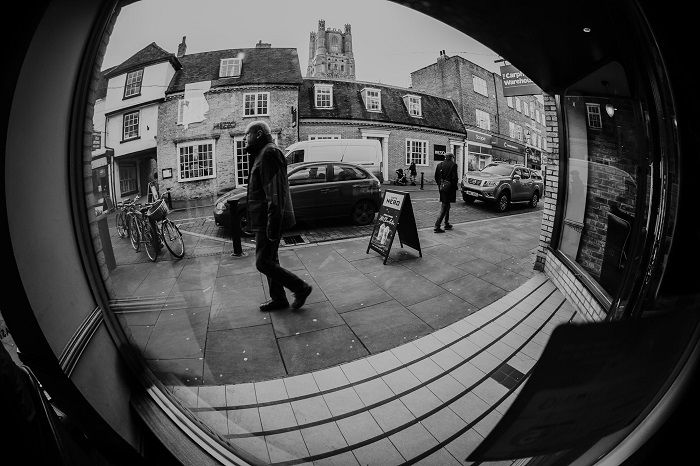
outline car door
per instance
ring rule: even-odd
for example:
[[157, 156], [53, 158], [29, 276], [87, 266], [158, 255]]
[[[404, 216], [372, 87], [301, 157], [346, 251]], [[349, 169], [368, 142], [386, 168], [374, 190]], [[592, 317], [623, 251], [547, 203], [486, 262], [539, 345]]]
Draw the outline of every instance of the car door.
[[534, 190], [534, 180], [529, 169], [525, 168], [521, 168], [522, 176], [521, 181], [523, 188], [523, 200], [529, 200], [531, 197]]
[[333, 169], [333, 175], [334, 185], [338, 188], [337, 205], [339, 212], [345, 213], [349, 212], [356, 202], [362, 197], [371, 198], [370, 189], [371, 182], [369, 176], [363, 171], [349, 164], [338, 163], [334, 163], [332, 167]]
[[519, 167], [514, 169], [512, 179], [512, 201], [520, 201], [525, 200], [527, 195], [526, 190], [524, 183], [523, 176], [523, 169]]
[[332, 206], [334, 202], [333, 195], [335, 194], [329, 190], [329, 185], [333, 183], [328, 183], [329, 166], [326, 162], [320, 162], [322, 163], [306, 164], [300, 167], [295, 167], [288, 175], [291, 196], [294, 208], [295, 216], [298, 220], [312, 220], [328, 216], [328, 212], [332, 210]]

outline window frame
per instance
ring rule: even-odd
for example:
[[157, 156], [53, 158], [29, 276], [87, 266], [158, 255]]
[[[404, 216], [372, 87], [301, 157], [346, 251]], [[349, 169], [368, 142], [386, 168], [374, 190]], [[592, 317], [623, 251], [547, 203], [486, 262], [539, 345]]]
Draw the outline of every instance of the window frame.
[[[242, 58], [229, 57], [220, 59], [219, 72], [219, 78], [234, 77], [240, 77], [242, 72]], [[226, 74], [222, 73], [222, 71], [229, 68], [230, 67], [231, 74]], [[239, 73], [235, 74], [236, 66], [238, 68], [238, 72]]]
[[[363, 91], [365, 95], [365, 110], [372, 112], [382, 112], [381, 93], [381, 89], [375, 88], [364, 88]], [[376, 99], [377, 105], [377, 109], [370, 108], [370, 104], [375, 101]], [[376, 92], [377, 96], [370, 96], [370, 92]]]
[[[422, 105], [421, 96], [411, 95], [408, 94], [404, 96], [407, 109], [410, 116], [422, 118]], [[417, 111], [412, 111], [417, 107]]]
[[506, 97], [507, 102], [507, 106], [511, 108], [514, 108], [513, 97], [511, 96], [507, 96], [509, 97]]
[[425, 150], [424, 159], [424, 163], [420, 163], [416, 159], [416, 166], [429, 166], [429, 154], [428, 156], [429, 141], [410, 138], [405, 138], [405, 159], [406, 165], [410, 165], [414, 158], [408, 155], [415, 153], [410, 146], [411, 146], [412, 142], [423, 146]]
[[[269, 116], [270, 112], [270, 92], [245, 92], [243, 95], [243, 117]], [[261, 95], [265, 95], [266, 105], [266, 113], [262, 113], [258, 112], [259, 102], [259, 98]], [[248, 104], [247, 97], [250, 96], [255, 96], [254, 98], [253, 113], [248, 113]]]
[[[201, 140], [197, 140], [182, 142], [176, 145], [177, 166], [178, 178], [178, 182], [183, 183], [216, 178], [216, 141], [213, 139], [203, 139]], [[211, 159], [210, 163], [211, 167], [211, 174], [183, 178], [183, 164], [187, 163], [182, 161], [182, 154], [181, 149], [185, 147], [198, 147], [204, 145], [211, 145]], [[197, 159], [197, 163], [199, 163], [201, 168], [201, 161]], [[196, 156], [199, 159], [199, 151]], [[192, 161], [191, 164], [196, 162]]]
[[[491, 124], [490, 126], [491, 121], [490, 117], [491, 117], [490, 113], [487, 112], [480, 109], [475, 109], [476, 126], [482, 129], [489, 131], [491, 130]], [[486, 122], [486, 127], [481, 126], [479, 122], [484, 121]], [[480, 113], [482, 114], [482, 118], [480, 118]]]
[[515, 107], [516, 111], [522, 113], [521, 102], [520, 98], [519, 97], [515, 97]]
[[[140, 138], [140, 109], [129, 112], [123, 113], [122, 128], [122, 138], [121, 142], [125, 142], [138, 139]], [[128, 126], [135, 126], [135, 131], [135, 135], [126, 137], [127, 117], [131, 116], [136, 115], [136, 121], [135, 125], [132, 123]]]
[[[596, 103], [586, 103], [586, 115], [587, 127], [591, 129], [602, 129], [602, 115], [600, 109], [600, 104]], [[597, 117], [598, 122], [597, 126], [592, 123], [592, 117]], [[595, 111], [591, 110], [595, 109]]]
[[[233, 149], [234, 165], [236, 186], [244, 186], [248, 184], [251, 165], [250, 164], [250, 157], [244, 148], [244, 136], [237, 136], [233, 138]], [[243, 171], [247, 176], [241, 176]], [[247, 167], [242, 167], [244, 163]]]
[[[119, 186], [120, 196], [127, 196], [138, 192], [138, 169], [136, 163], [119, 163]], [[124, 191], [122, 186], [125, 180], [124, 173], [125, 170], [130, 170], [133, 169], [134, 176], [131, 178], [126, 178], [126, 180], [131, 180], [133, 179], [134, 187], [132, 190]]]
[[480, 76], [472, 75], [473, 81], [473, 88], [474, 92], [484, 96], [488, 98], [488, 89], [487, 84], [485, 79]]
[[[314, 107], [318, 109], [333, 109], [333, 84], [314, 84]], [[328, 91], [328, 105], [319, 105], [319, 98], [322, 92]]]
[[[123, 100], [140, 96], [142, 88], [143, 81], [143, 77], [145, 70], [144, 68], [139, 68], [141, 69], [131, 71], [127, 73], [125, 79], [123, 96]], [[132, 81], [130, 84], [129, 80], [131, 76], [138, 73], [139, 75], [138, 81]], [[132, 93], [127, 92], [132, 89], [137, 89], [137, 91]]]

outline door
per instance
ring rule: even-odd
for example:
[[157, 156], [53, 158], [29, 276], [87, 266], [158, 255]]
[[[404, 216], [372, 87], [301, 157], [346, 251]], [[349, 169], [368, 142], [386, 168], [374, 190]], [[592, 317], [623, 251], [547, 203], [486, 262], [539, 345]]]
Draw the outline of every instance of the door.
[[318, 163], [299, 167], [289, 173], [288, 177], [295, 217], [299, 219], [311, 220], [331, 216], [334, 209], [334, 204], [339, 194], [339, 189], [328, 182], [329, 165], [325, 163]]
[[337, 189], [337, 196], [334, 196], [337, 209], [336, 214], [343, 215], [350, 212], [355, 203], [363, 196], [369, 198], [369, 194], [370, 180], [366, 173], [350, 165], [344, 164], [333, 164], [333, 179], [332, 186]]
[[529, 169], [523, 167], [522, 172], [522, 176], [521, 181], [523, 188], [523, 192], [524, 200], [529, 200], [532, 196], [534, 189], [534, 180]]
[[[528, 198], [527, 189], [525, 183], [526, 180], [523, 179], [523, 172], [524, 170], [520, 168], [515, 168], [512, 179], [512, 201], [521, 201]], [[518, 180], [516, 176], [520, 178]]]

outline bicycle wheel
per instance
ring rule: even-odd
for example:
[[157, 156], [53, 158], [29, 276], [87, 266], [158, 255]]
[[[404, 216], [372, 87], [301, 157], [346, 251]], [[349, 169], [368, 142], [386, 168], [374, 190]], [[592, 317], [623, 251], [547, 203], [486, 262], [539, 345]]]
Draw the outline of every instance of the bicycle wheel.
[[116, 223], [117, 232], [120, 238], [126, 238], [127, 234], [127, 228], [125, 216], [124, 212], [121, 209], [117, 214], [115, 219]]
[[156, 245], [156, 239], [153, 233], [151, 226], [147, 223], [143, 225], [142, 232], [142, 241], [145, 245], [146, 253], [149, 259], [154, 263], [157, 259], [158, 249]]
[[129, 224], [129, 235], [131, 244], [134, 250], [138, 252], [140, 249], [140, 245], [141, 237], [139, 225], [135, 215], [129, 216], [128, 226]]
[[182, 235], [175, 223], [168, 219], [165, 219], [162, 223], [161, 235], [166, 246], [172, 255], [178, 258], [182, 258], [186, 252]]

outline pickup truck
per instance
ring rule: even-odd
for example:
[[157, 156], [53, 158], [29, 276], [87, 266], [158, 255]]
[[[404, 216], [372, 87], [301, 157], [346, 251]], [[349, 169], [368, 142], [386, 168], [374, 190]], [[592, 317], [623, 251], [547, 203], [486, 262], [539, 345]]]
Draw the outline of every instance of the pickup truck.
[[511, 203], [527, 202], [532, 208], [536, 207], [544, 189], [542, 177], [538, 173], [523, 166], [503, 163], [491, 163], [479, 172], [466, 172], [460, 184], [463, 200], [469, 204], [478, 199], [495, 205], [497, 211], [504, 212], [508, 209]]

